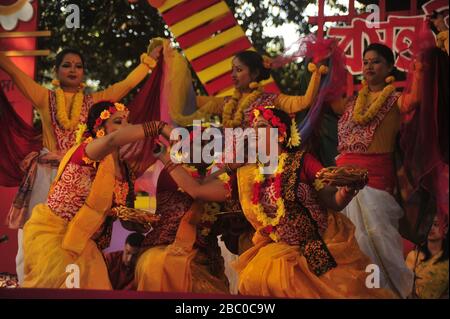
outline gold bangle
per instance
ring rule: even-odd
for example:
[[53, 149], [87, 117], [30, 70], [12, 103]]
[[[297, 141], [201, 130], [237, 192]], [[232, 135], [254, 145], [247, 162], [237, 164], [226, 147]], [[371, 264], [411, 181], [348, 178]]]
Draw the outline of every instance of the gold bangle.
[[157, 63], [158, 62], [146, 53], [143, 53], [140, 57], [140, 59], [141, 63], [146, 65], [147, 66], [151, 69], [154, 69], [156, 67]]

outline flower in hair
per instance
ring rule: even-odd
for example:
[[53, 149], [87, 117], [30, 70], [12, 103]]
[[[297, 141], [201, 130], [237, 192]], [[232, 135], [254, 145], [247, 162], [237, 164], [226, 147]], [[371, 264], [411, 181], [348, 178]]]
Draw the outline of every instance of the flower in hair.
[[273, 60], [269, 57], [264, 55], [263, 58], [263, 64], [266, 69], [270, 69], [272, 68]]
[[96, 133], [96, 137], [98, 138], [103, 137], [105, 136], [105, 132], [104, 129], [99, 129]]
[[108, 110], [104, 110], [100, 115], [100, 119], [103, 120], [108, 120], [106, 119], [110, 118], [111, 114]]

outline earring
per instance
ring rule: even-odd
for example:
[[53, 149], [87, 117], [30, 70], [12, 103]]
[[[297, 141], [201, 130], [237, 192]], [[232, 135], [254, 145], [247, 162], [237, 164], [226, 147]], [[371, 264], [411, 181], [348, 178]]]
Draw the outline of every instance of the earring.
[[60, 85], [60, 81], [56, 79], [53, 79], [51, 82], [51, 84], [55, 87], [59, 87]]
[[249, 84], [249, 88], [252, 89], [257, 89], [259, 87], [259, 83], [257, 82], [252, 82]]
[[386, 83], [389, 84], [394, 83], [396, 79], [395, 78], [394, 76], [388, 76], [385, 80]]

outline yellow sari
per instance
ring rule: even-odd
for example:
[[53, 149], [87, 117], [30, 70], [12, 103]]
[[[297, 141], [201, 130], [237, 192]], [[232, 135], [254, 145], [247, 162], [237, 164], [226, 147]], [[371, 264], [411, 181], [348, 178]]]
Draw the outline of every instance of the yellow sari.
[[361, 252], [354, 236], [354, 227], [350, 220], [341, 214], [328, 212], [328, 227], [323, 236], [323, 240], [337, 264], [336, 267], [319, 276], [310, 270], [306, 259], [301, 253], [299, 246], [289, 245], [283, 242], [273, 242], [270, 238], [262, 236], [259, 231], [262, 227], [251, 204], [254, 175], [254, 167], [251, 165], [238, 169], [238, 185], [241, 204], [246, 217], [256, 230], [253, 240], [254, 245], [241, 255], [235, 265], [237, 271], [239, 275], [239, 292], [244, 295], [296, 298], [395, 298], [390, 292], [382, 289], [371, 289], [366, 287], [366, 279], [369, 274], [365, 272], [366, 267], [372, 262]]
[[[114, 161], [109, 154], [100, 164], [90, 192], [85, 203], [76, 214], [74, 218], [69, 222], [56, 215], [46, 204], [40, 204], [35, 207], [31, 219], [24, 225], [24, 251], [25, 277], [23, 287], [46, 288], [68, 288], [66, 281], [74, 270], [73, 265], [80, 271], [74, 277], [76, 281], [79, 277], [79, 289], [112, 289], [109, 279], [107, 269], [101, 252], [91, 238], [102, 224], [112, 203], [114, 179]], [[59, 180], [72, 155], [79, 146], [74, 146], [64, 157], [59, 167], [58, 173], [53, 185]]]
[[135, 274], [135, 280], [138, 291], [179, 292], [210, 293], [229, 293], [228, 282], [224, 273], [221, 277], [213, 276], [208, 269], [209, 264], [207, 256], [193, 248], [196, 240], [196, 224], [198, 220], [198, 216], [202, 213], [203, 207], [200, 203], [194, 202], [189, 211], [185, 213], [178, 228], [175, 240], [171, 245], [161, 245], [147, 249], [140, 257], [137, 264]]

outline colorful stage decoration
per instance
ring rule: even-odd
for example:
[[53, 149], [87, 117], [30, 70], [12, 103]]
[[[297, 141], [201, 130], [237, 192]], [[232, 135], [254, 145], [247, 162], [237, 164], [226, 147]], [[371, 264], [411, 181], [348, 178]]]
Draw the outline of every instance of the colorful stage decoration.
[[[209, 95], [224, 96], [232, 95], [234, 90], [231, 75], [231, 60], [236, 53], [245, 50], [255, 50], [241, 27], [237, 22], [232, 12], [225, 1], [215, 0], [148, 0], [149, 4], [158, 9], [164, 20], [183, 50], [186, 56]], [[275, 81], [271, 78], [263, 83], [267, 92], [279, 92]]]
[[[426, 3], [422, 6], [422, 10], [418, 10], [417, 5], [417, 0], [410, 0], [410, 9], [405, 11], [386, 12], [386, 0], [380, 0], [378, 5], [380, 9], [380, 19], [379, 24], [375, 29], [370, 23], [366, 23], [366, 19], [372, 12], [358, 14], [355, 8], [355, 0], [349, 0], [348, 15], [326, 16], [324, 15], [325, 0], [318, 0], [319, 14], [315, 17], [309, 17], [309, 23], [318, 25], [317, 37], [322, 39], [325, 35], [324, 26], [325, 22], [345, 22], [345, 26], [333, 27], [329, 28], [326, 35], [329, 37], [338, 39], [340, 48], [346, 53], [348, 74], [348, 94], [351, 95], [358, 88], [353, 85], [353, 76], [362, 74], [362, 57], [364, 49], [369, 43], [378, 42], [383, 43], [392, 48], [396, 55], [396, 67], [402, 71], [407, 71], [411, 62], [411, 53], [409, 48], [420, 28], [426, 16], [430, 15], [435, 11], [439, 12], [449, 8], [449, 2], [445, 0], [432, 0]], [[405, 83], [399, 82], [398, 86], [404, 86]], [[448, 24], [448, 15], [446, 20]]]
[[[15, 64], [31, 77], [35, 77], [35, 62], [36, 56], [45, 56], [49, 54], [49, 50], [36, 50], [37, 37], [46, 37], [51, 35], [50, 31], [38, 31], [38, 0], [0, 0], [0, 50], [10, 57]], [[2, 244], [2, 258], [0, 258], [0, 270], [15, 273], [15, 255], [17, 252], [16, 230], [7, 229], [3, 224], [10, 207], [13, 197], [16, 192], [16, 188], [12, 188], [0, 187], [0, 221], [2, 222], [0, 226], [0, 236], [6, 234], [10, 240]], [[31, 103], [22, 95], [7, 74], [0, 70], [0, 86], [15, 109], [18, 114], [28, 123], [32, 123], [33, 112]], [[14, 282], [0, 275], [0, 288], [2, 284], [9, 285]]]
[[[0, 2], [0, 26], [7, 31], [13, 30], [18, 25], [19, 21], [28, 22], [32, 19], [34, 13], [34, 9], [31, 3], [33, 0], [14, 0], [10, 1], [5, 1]], [[1, 3], [5, 2], [5, 4]]]

